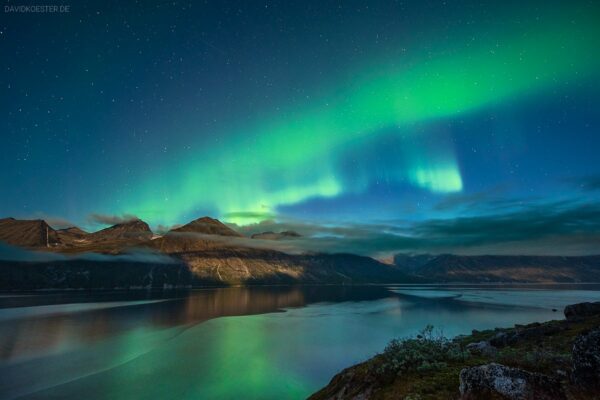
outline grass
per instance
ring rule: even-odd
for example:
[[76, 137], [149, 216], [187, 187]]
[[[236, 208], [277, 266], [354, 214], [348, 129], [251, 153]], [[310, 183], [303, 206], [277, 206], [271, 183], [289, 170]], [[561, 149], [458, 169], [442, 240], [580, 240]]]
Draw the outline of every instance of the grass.
[[[535, 372], [547, 374], [562, 380], [565, 385], [568, 399], [580, 399], [575, 388], [568, 387], [568, 378], [571, 366], [571, 351], [573, 342], [577, 336], [600, 326], [600, 316], [578, 321], [552, 321], [542, 324], [533, 324], [511, 328], [481, 331], [452, 340], [446, 338], [440, 333], [435, 333], [433, 327], [427, 326], [417, 337], [392, 340], [382, 353], [363, 363], [342, 372], [352, 376], [350, 385], [342, 379], [335, 379], [326, 387], [313, 395], [312, 400], [328, 398], [337, 393], [346, 385], [345, 391], [351, 385], [367, 382], [372, 386], [369, 398], [383, 400], [394, 399], [417, 400], [450, 400], [459, 398], [459, 373], [464, 368], [494, 362]], [[494, 356], [486, 356], [468, 353], [465, 349], [468, 344], [491, 339], [499, 333], [510, 335], [519, 334], [518, 338], [507, 345], [500, 348]], [[487, 399], [496, 399], [492, 396]]]

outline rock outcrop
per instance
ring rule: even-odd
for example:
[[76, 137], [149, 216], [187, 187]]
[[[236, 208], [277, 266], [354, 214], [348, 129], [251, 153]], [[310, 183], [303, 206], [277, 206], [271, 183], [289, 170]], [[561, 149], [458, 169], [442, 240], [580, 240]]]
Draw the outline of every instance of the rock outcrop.
[[600, 315], [600, 302], [586, 302], [570, 305], [564, 308], [564, 313], [565, 317], [569, 320], [583, 317], [587, 317], [596, 315]]
[[498, 349], [491, 345], [489, 341], [479, 341], [481, 342], [476, 342], [468, 344], [466, 348], [470, 353], [475, 354], [480, 354], [486, 356], [493, 356], [497, 353]]
[[344, 370], [334, 376], [327, 386], [310, 396], [307, 400], [321, 400], [325, 399], [330, 400], [367, 400], [371, 398], [376, 388], [380, 385], [378, 376], [368, 371], [361, 371], [364, 365], [358, 365]]
[[586, 334], [581, 335], [577, 337], [574, 343], [572, 353], [573, 364], [572, 377], [573, 383], [585, 391], [592, 391], [600, 395], [600, 329], [596, 329]]
[[501, 364], [492, 363], [484, 365], [463, 369], [460, 374], [460, 388], [461, 398], [465, 400], [472, 400], [488, 398], [492, 396], [502, 396], [507, 399], [514, 400], [558, 400], [566, 398], [560, 386], [559, 382], [547, 376], [501, 365]]
[[496, 333], [489, 341], [491, 345], [500, 348], [517, 343], [520, 341], [551, 335], [566, 329], [568, 328], [563, 325], [553, 325], [534, 323], [527, 326], [522, 326], [516, 325], [512, 330], [502, 330]]

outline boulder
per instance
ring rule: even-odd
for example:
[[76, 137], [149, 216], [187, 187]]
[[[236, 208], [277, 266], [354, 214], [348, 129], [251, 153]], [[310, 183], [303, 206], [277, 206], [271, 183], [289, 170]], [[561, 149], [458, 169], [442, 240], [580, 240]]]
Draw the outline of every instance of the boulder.
[[498, 396], [512, 400], [555, 400], [566, 399], [559, 382], [545, 375], [530, 372], [516, 368], [512, 368], [500, 364], [492, 363], [484, 365], [463, 369], [460, 374], [460, 387], [461, 399], [468, 400], [483, 399]]
[[308, 400], [367, 400], [372, 397], [375, 389], [381, 386], [380, 377], [375, 374], [371, 370], [363, 371], [364, 365], [360, 364], [346, 369], [334, 376], [328, 385], [309, 397]]
[[497, 332], [490, 340], [490, 344], [495, 347], [500, 348], [505, 346], [509, 344], [512, 340], [512, 336], [505, 332]]
[[573, 362], [572, 379], [573, 383], [580, 388], [586, 390], [591, 390], [596, 392], [600, 392], [600, 328], [585, 334], [581, 335], [577, 337], [574, 343], [572, 353]]
[[490, 357], [496, 355], [497, 351], [498, 351], [496, 347], [492, 346], [488, 341], [479, 341], [481, 342], [476, 342], [468, 344], [466, 348], [470, 353], [475, 354], [479, 354]]
[[569, 320], [585, 317], [600, 315], [600, 302], [586, 302], [570, 305], [564, 308], [564, 313], [565, 317]]
[[560, 324], [533, 324], [526, 326], [516, 325], [514, 330], [508, 331], [501, 331], [496, 333], [489, 341], [492, 346], [499, 348], [509, 345], [513, 345], [522, 341], [541, 338], [545, 336], [549, 336], [565, 330], [567, 327]]

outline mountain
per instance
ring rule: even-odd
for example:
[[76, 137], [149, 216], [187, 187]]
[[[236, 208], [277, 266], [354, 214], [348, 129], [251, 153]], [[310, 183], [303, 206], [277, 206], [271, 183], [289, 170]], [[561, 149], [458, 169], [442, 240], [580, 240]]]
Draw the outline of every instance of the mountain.
[[[247, 247], [250, 241], [215, 219], [204, 217], [171, 231], [161, 237], [153, 238], [151, 230], [145, 222], [136, 220], [120, 224], [89, 234], [75, 228], [54, 231], [49, 226], [47, 231], [62, 239], [49, 250], [72, 255], [63, 259], [31, 257], [31, 261], [0, 261], [0, 290], [59, 288], [127, 288], [172, 286], [180, 287], [214, 285], [223, 286], [235, 284], [352, 283], [387, 283], [420, 282], [422, 278], [413, 278], [400, 268], [381, 263], [371, 258], [348, 254], [290, 254], [270, 249]], [[142, 256], [129, 256], [132, 251], [142, 252]], [[11, 235], [4, 235], [9, 237], [13, 244], [20, 245]], [[97, 256], [92, 253], [102, 253], [111, 255]], [[9, 220], [12, 225], [20, 225], [14, 220]], [[283, 234], [294, 238], [293, 233]]]
[[371, 258], [347, 254], [292, 255], [275, 251], [246, 248], [219, 248], [196, 252], [171, 254], [168, 261], [153, 261], [151, 252], [147, 254], [148, 261], [141, 257], [137, 261], [135, 256], [105, 256], [101, 259], [68, 257], [63, 260], [33, 261], [0, 261], [0, 290], [73, 289], [159, 288], [269, 284], [342, 284], [371, 283], [418, 283], [423, 280], [408, 275], [396, 267], [382, 264]]
[[88, 238], [91, 241], [105, 241], [125, 239], [134, 240], [149, 240], [153, 235], [152, 231], [147, 223], [139, 219], [135, 219], [127, 222], [117, 224], [112, 226], [90, 234]]
[[73, 236], [77, 236], [81, 237], [89, 234], [89, 233], [77, 227], [73, 226], [74, 227], [70, 227], [62, 229], [57, 230], [58, 233], [61, 234], [69, 235]]
[[[0, 289], [39, 288], [93, 288], [178, 286], [315, 283], [328, 284], [373, 283], [452, 282], [483, 283], [488, 282], [534, 282], [539, 283], [562, 282], [600, 282], [600, 256], [573, 257], [421, 255], [395, 255], [393, 265], [385, 264], [371, 258], [350, 254], [290, 254], [271, 248], [266, 244], [244, 237], [216, 219], [202, 217], [159, 237], [154, 237], [148, 224], [138, 219], [112, 226], [94, 233], [87, 233], [75, 227], [55, 231], [43, 220], [22, 221], [11, 218], [0, 219], [0, 240], [11, 245], [71, 255], [67, 256], [54, 255], [46, 257], [21, 255], [20, 262], [0, 261]], [[294, 232], [265, 232], [252, 237], [261, 239], [272, 240], [292, 239], [300, 236]], [[110, 278], [111, 273], [119, 275]]]
[[36, 220], [17, 220], [13, 218], [4, 218], [0, 220], [0, 240], [12, 245], [24, 247], [50, 247], [60, 244], [59, 236], [56, 231], [49, 226], [45, 221], [40, 219]]
[[86, 238], [89, 234], [77, 227], [71, 227], [62, 229], [55, 230], [59, 238], [61, 247], [74, 247], [78, 245], [86, 242]]
[[244, 236], [235, 231], [216, 219], [204, 216], [206, 217], [199, 218], [187, 224], [170, 231], [172, 233], [193, 233], [209, 235], [214, 235], [236, 237], [242, 237]]
[[264, 232], [251, 235], [251, 239], [273, 240], [290, 239], [301, 237], [301, 235], [294, 231], [283, 231], [278, 233], [270, 231]]
[[115, 259], [115, 261], [69, 258], [62, 260], [51, 260], [43, 262], [19, 261], [6, 261], [0, 260], [0, 289], [12, 291], [20, 290], [57, 289], [108, 289], [177, 288], [190, 287], [192, 281], [189, 269], [183, 263], [170, 263], [142, 262], [133, 260]]
[[289, 254], [273, 250], [236, 247], [224, 247], [198, 252], [180, 253], [174, 256], [188, 265], [196, 279], [205, 280], [227, 284], [268, 284], [317, 283], [397, 283], [422, 282], [422, 278], [414, 278], [397, 267], [383, 264], [369, 257], [347, 254]]
[[152, 241], [149, 246], [161, 252], [170, 254], [195, 252], [235, 246], [235, 239], [244, 237], [218, 220], [207, 217], [202, 217], [180, 227], [171, 230], [163, 236]]
[[398, 266], [403, 268], [412, 273], [416, 272], [418, 269], [436, 257], [435, 255], [427, 254], [404, 254], [403, 253], [394, 255], [393, 259], [393, 263]]
[[407, 272], [435, 282], [456, 282], [477, 283], [494, 282], [533, 283], [600, 282], [600, 256], [574, 256], [570, 257], [550, 256], [506, 256], [502, 255], [466, 256], [445, 254], [437, 256], [422, 255], [413, 260], [403, 256], [395, 258], [396, 265]]
[[160, 252], [170, 254], [196, 252], [213, 249], [234, 246], [231, 242], [232, 236], [227, 236], [219, 237], [219, 235], [214, 235], [196, 234], [189, 232], [178, 232], [170, 231], [163, 236], [146, 243], [147, 246]]

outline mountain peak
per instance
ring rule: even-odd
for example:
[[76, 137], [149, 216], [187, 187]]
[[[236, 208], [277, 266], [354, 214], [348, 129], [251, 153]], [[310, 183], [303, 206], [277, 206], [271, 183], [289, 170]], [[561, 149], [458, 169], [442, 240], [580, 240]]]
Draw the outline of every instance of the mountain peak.
[[0, 240], [13, 245], [28, 247], [48, 247], [58, 244], [60, 240], [55, 230], [48, 225], [43, 219], [27, 220], [19, 220], [9, 217], [0, 219]]
[[132, 220], [120, 223], [93, 233], [90, 235], [94, 238], [102, 240], [121, 239], [148, 239], [152, 237], [152, 231], [147, 223], [139, 219], [132, 219]]
[[57, 232], [70, 234], [77, 235], [86, 235], [89, 233], [76, 226], [72, 226], [70, 227], [65, 228], [61, 229], [58, 229]]
[[182, 233], [186, 232], [213, 235], [228, 236], [241, 237], [243, 236], [217, 219], [205, 216], [192, 221], [185, 225], [171, 230], [171, 232], [177, 232]]

